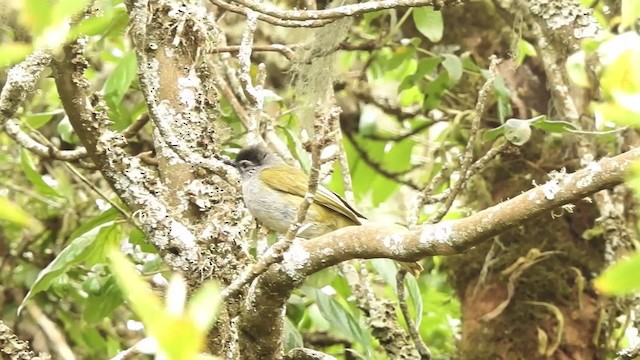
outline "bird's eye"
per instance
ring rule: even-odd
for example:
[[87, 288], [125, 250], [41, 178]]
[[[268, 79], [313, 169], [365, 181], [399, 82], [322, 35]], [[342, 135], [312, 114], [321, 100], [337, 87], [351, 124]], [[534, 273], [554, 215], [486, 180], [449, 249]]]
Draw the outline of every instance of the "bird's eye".
[[239, 164], [241, 169], [247, 169], [251, 167], [252, 167], [252, 165], [250, 161], [246, 160], [241, 160]]

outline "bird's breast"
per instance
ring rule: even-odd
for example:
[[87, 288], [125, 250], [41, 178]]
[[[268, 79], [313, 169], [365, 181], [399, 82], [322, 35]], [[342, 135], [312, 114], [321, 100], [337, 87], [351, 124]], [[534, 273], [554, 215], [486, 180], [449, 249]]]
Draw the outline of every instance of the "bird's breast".
[[[258, 221], [272, 230], [282, 234], [286, 233], [290, 226], [296, 219], [298, 209], [304, 197], [302, 197], [268, 188], [257, 176], [249, 180], [243, 182], [243, 198], [246, 206], [251, 213]], [[320, 236], [344, 226], [350, 225], [348, 219], [334, 211], [314, 203], [310, 207], [306, 214], [306, 218], [297, 236], [304, 238], [312, 238]]]

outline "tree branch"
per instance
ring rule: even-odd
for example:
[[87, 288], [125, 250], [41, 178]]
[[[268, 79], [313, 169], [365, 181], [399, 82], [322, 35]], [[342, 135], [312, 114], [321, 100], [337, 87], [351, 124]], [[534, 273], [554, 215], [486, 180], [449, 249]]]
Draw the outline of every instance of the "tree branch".
[[308, 21], [328, 20], [333, 21], [349, 16], [355, 16], [360, 14], [393, 8], [406, 7], [439, 6], [448, 6], [460, 3], [462, 2], [458, 0], [435, 1], [433, 0], [392, 0], [370, 1], [354, 4], [345, 5], [334, 8], [322, 10], [292, 10], [282, 9], [252, 0], [234, 0], [233, 2], [237, 3], [249, 9], [262, 14], [265, 18], [270, 17], [281, 20], [297, 21], [301, 22]]
[[[640, 159], [640, 147], [612, 158], [606, 158], [590, 164], [586, 168], [571, 174], [562, 175], [513, 198], [462, 219], [420, 226], [416, 229], [398, 232], [396, 227], [380, 224], [369, 223], [362, 226], [343, 228], [310, 241], [301, 243], [301, 251], [308, 251], [309, 258], [302, 274], [307, 275], [345, 260], [355, 258], [389, 258], [402, 261], [412, 261], [429, 256], [459, 254], [478, 244], [527, 220], [532, 219], [563, 205], [577, 201], [596, 192], [616, 185], [622, 182], [626, 171], [633, 162]], [[331, 254], [327, 254], [326, 248], [332, 249]]]

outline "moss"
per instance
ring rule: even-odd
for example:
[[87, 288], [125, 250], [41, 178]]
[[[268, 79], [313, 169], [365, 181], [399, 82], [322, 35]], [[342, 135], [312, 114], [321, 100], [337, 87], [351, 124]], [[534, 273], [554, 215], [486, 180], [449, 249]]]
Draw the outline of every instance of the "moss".
[[[594, 224], [595, 211], [587, 204], [572, 214], [567, 213], [557, 219], [541, 218], [530, 221], [519, 228], [511, 230], [495, 238], [505, 247], [492, 258], [493, 263], [486, 278], [485, 285], [493, 284], [505, 290], [509, 279], [500, 273], [514, 264], [521, 257], [526, 257], [532, 248], [543, 252], [552, 251], [556, 253], [526, 269], [515, 283], [515, 294], [504, 311], [494, 319], [483, 324], [480, 330], [467, 332], [464, 342], [461, 346], [461, 358], [470, 360], [477, 359], [503, 358], [507, 354], [509, 359], [535, 359], [529, 354], [537, 354], [537, 326], [544, 330], [550, 338], [556, 333], [557, 320], [551, 311], [537, 306], [529, 305], [528, 301], [546, 302], [560, 308], [563, 313], [569, 313], [578, 306], [578, 288], [576, 284], [576, 267], [587, 280], [603, 267], [604, 242], [600, 236], [587, 241], [579, 235]], [[490, 240], [467, 253], [446, 259], [445, 266], [455, 288], [463, 303], [463, 317], [473, 316], [479, 317], [494, 309], [495, 305], [506, 299], [506, 294], [494, 294], [489, 305], [476, 304], [469, 294], [480, 274], [488, 252], [492, 245]]]

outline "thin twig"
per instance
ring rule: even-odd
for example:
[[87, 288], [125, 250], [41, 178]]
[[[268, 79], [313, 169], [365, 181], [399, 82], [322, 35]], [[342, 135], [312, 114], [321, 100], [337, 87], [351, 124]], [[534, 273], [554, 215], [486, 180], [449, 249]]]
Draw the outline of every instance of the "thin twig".
[[[497, 156], [512, 146], [509, 142], [505, 142], [491, 149], [471, 166], [467, 172], [466, 179], [469, 179], [485, 168], [487, 164]], [[450, 196], [451, 189], [447, 189], [441, 193], [434, 195], [429, 195], [433, 190], [433, 188], [425, 189], [419, 196], [419, 200], [420, 206], [428, 204], [432, 204], [442, 202]], [[441, 177], [445, 172], [444, 167], [434, 178], [429, 186], [433, 185], [437, 186], [441, 182]]]
[[258, 93], [252, 83], [250, 71], [251, 67], [251, 55], [254, 36], [257, 26], [257, 13], [248, 10], [247, 18], [237, 58], [240, 64], [240, 72], [238, 76], [244, 92], [248, 99], [254, 107], [262, 108], [261, 99], [264, 99]]
[[127, 210], [114, 201], [105, 193], [78, 171], [75, 167], [68, 163], [63, 163], [68, 170], [82, 182], [90, 188], [99, 196], [104, 200], [109, 203], [112, 207], [122, 214], [126, 219], [131, 219], [131, 215], [128, 210]]
[[437, 211], [429, 220], [429, 223], [438, 223], [449, 211], [455, 199], [466, 183], [467, 178], [467, 173], [472, 165], [473, 159], [473, 152], [482, 117], [483, 117], [487, 100], [497, 73], [496, 67], [499, 62], [496, 56], [492, 56], [489, 71], [489, 75], [487, 80], [480, 89], [476, 106], [475, 116], [472, 122], [468, 140], [466, 145], [463, 159], [459, 173], [459, 178], [450, 190], [449, 194]]
[[[451, 5], [461, 2], [458, 0], [437, 1], [429, 0], [384, 0], [345, 5], [323, 10], [289, 10], [281, 9], [253, 0], [235, 0], [235, 2], [247, 8], [243, 13], [254, 11], [261, 14], [260, 19], [271, 23], [275, 20], [282, 21], [276, 25], [286, 26], [281, 23], [294, 24], [298, 24], [301, 26], [321, 26], [326, 24], [348, 16], [355, 16], [360, 14], [393, 8], [406, 7], [410, 7]], [[238, 9], [226, 9], [238, 13]]]
[[122, 131], [122, 135], [126, 137], [126, 138], [130, 138], [134, 136], [147, 124], [150, 119], [148, 113], [143, 115], [139, 118], [137, 120]]
[[[281, 44], [271, 44], [269, 45], [252, 45], [252, 51], [263, 52], [277, 52], [281, 54], [286, 57], [290, 61], [294, 59], [295, 55], [294, 51], [289, 46]], [[241, 49], [241, 45], [229, 45], [227, 46], [220, 46], [215, 48], [214, 51], [216, 53], [223, 53], [227, 52], [232, 53], [239, 52]]]
[[391, 180], [395, 181], [399, 183], [407, 186], [415, 190], [419, 190], [419, 186], [410, 180], [406, 180], [401, 178], [402, 173], [396, 173], [389, 171], [385, 169], [378, 163], [372, 159], [365, 149], [364, 150], [351, 134], [347, 133], [346, 136], [351, 142], [354, 148], [360, 157], [364, 162], [378, 173], [383, 176]]
[[396, 286], [399, 305], [411, 337], [420, 355], [422, 360], [431, 360], [431, 355], [430, 351], [422, 339], [420, 335], [417, 327], [410, 315], [410, 314], [407, 302], [407, 298], [405, 293], [404, 282], [407, 272], [405, 269], [401, 268], [396, 275]]
[[66, 360], [75, 360], [76, 358], [66, 340], [66, 338], [55, 323], [45, 315], [39, 307], [33, 303], [26, 306], [26, 309], [31, 316], [46, 335], [50, 342], [54, 345], [53, 347], [61, 359]]
[[21, 129], [19, 123], [13, 119], [8, 119], [4, 125], [5, 132], [17, 143], [24, 148], [41, 157], [64, 161], [75, 161], [88, 156], [86, 148], [82, 147], [72, 150], [61, 150], [52, 145], [47, 146], [42, 144], [31, 137]]

